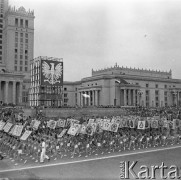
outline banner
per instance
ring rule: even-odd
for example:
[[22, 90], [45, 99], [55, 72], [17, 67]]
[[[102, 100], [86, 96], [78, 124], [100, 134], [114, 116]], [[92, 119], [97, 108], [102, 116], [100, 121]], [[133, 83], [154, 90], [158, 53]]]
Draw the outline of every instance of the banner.
[[15, 127], [12, 135], [16, 136], [20, 136], [22, 132], [23, 128], [23, 126], [21, 125], [15, 125]]
[[51, 129], [55, 129], [56, 125], [57, 122], [53, 120], [49, 120], [47, 124], [47, 128], [48, 127]]
[[152, 119], [151, 123], [151, 127], [154, 128], [158, 128], [158, 120]]
[[41, 122], [37, 120], [36, 119], [33, 126], [34, 127], [32, 128], [37, 130]]
[[62, 132], [57, 136], [61, 138], [62, 137], [63, 137], [67, 130], [68, 129], [63, 129]]
[[141, 129], [143, 129], [144, 131], [145, 127], [145, 121], [138, 121], [138, 127], [136, 128]]
[[81, 128], [80, 129], [80, 133], [82, 134], [86, 134], [86, 129], [87, 125], [86, 124], [82, 124]]
[[96, 132], [97, 123], [91, 123], [87, 125], [93, 126], [92, 127], [93, 131], [93, 133]]
[[105, 130], [109, 131], [111, 124], [110, 122], [103, 122], [103, 126], [102, 129]]
[[94, 123], [94, 119], [89, 119], [88, 124]]
[[130, 121], [129, 119], [129, 127], [131, 128], [135, 128], [136, 123], [135, 125], [135, 119], [131, 119]]
[[33, 131], [29, 131], [27, 129], [21, 137], [20, 140], [25, 140], [29, 137], [32, 132]]
[[70, 127], [67, 133], [71, 135], [75, 136], [79, 129], [80, 129], [81, 125], [79, 124], [74, 124], [74, 125]]
[[3, 128], [6, 123], [2, 121], [0, 121], [0, 130], [4, 129]]
[[164, 127], [165, 128], [169, 128], [169, 122], [166, 120], [164, 120], [163, 128]]
[[110, 129], [109, 130], [113, 132], [117, 132], [119, 127], [119, 124], [117, 123], [113, 123], [110, 125]]
[[3, 129], [5, 132], [9, 132], [9, 131], [13, 124], [8, 122], [3, 128]]
[[57, 122], [57, 126], [60, 127], [65, 127], [66, 123], [66, 120], [62, 119], [59, 119]]

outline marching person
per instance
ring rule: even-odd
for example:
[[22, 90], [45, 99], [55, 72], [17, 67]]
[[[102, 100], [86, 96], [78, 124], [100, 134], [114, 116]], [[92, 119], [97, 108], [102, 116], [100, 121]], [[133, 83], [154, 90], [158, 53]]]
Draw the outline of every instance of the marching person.
[[40, 157], [40, 163], [43, 163], [44, 162], [44, 158], [45, 159], [51, 160], [50, 159], [46, 154], [46, 144], [44, 139], [42, 139], [42, 149]]

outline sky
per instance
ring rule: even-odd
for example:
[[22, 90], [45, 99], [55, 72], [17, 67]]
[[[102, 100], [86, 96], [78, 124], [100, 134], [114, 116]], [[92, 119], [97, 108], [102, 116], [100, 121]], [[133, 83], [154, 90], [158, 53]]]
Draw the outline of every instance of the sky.
[[34, 10], [35, 15], [34, 34], [34, 57], [43, 56], [48, 56], [52, 57], [63, 58], [64, 64], [64, 81], [78, 81], [85, 77], [91, 76], [92, 69], [96, 70], [114, 66], [117, 62], [119, 66], [167, 71], [171, 69], [173, 78], [181, 79], [181, 25], [180, 21], [181, 17], [181, 0], [9, 0], [9, 5], [19, 7], [23, 6], [26, 9]]

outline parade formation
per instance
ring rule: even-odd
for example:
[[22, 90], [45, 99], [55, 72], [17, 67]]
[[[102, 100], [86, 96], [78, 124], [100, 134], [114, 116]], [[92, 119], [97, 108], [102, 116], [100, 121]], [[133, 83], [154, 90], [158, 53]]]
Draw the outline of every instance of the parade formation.
[[39, 113], [34, 117], [26, 116], [23, 112], [23, 110], [15, 107], [1, 107], [0, 134], [0, 153], [4, 158], [8, 158], [17, 165], [19, 164], [40, 163], [49, 162], [64, 158], [73, 158], [95, 156], [99, 156], [112, 153], [120, 153], [131, 150], [151, 148], [156, 148], [162, 146], [169, 146], [181, 143], [181, 113], [180, 108], [176, 107], [158, 108], [151, 109], [139, 107], [128, 109], [124, 109], [125, 113], [118, 116], [104, 117], [106, 116], [98, 117], [84, 117], [78, 118], [74, 117], [64, 118], [59, 117], [53, 118], [48, 118]]

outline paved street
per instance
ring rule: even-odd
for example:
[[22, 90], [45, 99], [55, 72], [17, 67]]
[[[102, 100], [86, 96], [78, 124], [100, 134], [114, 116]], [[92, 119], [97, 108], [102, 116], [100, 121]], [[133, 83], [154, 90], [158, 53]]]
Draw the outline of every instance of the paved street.
[[[134, 172], [137, 174], [140, 170], [140, 165], [145, 165], [149, 167], [152, 165], [156, 165], [160, 166], [163, 161], [166, 166], [177, 165], [175, 166], [181, 167], [180, 152], [181, 154], [181, 146], [177, 146], [173, 147], [170, 146], [165, 149], [161, 147], [157, 148], [158, 152], [155, 148], [141, 150], [131, 151], [122, 152], [122, 153], [105, 154], [101, 156], [97, 156], [93, 155], [87, 158], [83, 157], [71, 159], [65, 158], [55, 161], [51, 160], [49, 164], [47, 161], [44, 165], [38, 163], [19, 167], [21, 166], [16, 167], [9, 164], [8, 160], [1, 161], [0, 166], [1, 171], [0, 172], [0, 177], [7, 177], [10, 179], [18, 179], [18, 180], [22, 179], [31, 180], [35, 179], [38, 180], [42, 179], [51, 180], [58, 179], [56, 180], [73, 179], [107, 179], [111, 180], [115, 179], [120, 179], [120, 161], [130, 161], [131, 164], [134, 161], [139, 161], [134, 168]], [[159, 170], [156, 170], [156, 179], [161, 179]], [[2, 172], [3, 167], [8, 172]], [[131, 174], [129, 179], [135, 179]], [[169, 172], [167, 169], [165, 175]], [[9, 170], [12, 168], [15, 170]], [[37, 166], [34, 168], [32, 167]]]

